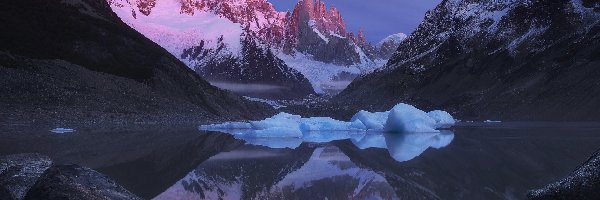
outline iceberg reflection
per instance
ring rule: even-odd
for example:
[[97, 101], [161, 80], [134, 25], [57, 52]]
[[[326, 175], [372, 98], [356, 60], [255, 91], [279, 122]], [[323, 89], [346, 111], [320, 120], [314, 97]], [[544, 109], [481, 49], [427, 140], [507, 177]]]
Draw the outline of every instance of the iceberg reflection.
[[449, 131], [444, 131], [440, 133], [415, 133], [393, 134], [385, 134], [385, 140], [390, 154], [396, 161], [402, 162], [410, 160], [422, 154], [426, 150], [431, 147], [432, 148], [439, 149], [448, 146], [454, 138], [454, 134]]
[[357, 148], [362, 149], [374, 148], [387, 149], [391, 157], [400, 162], [408, 161], [417, 157], [430, 148], [439, 149], [448, 146], [454, 138], [454, 132], [447, 130], [443, 130], [439, 132], [430, 133], [412, 132], [408, 132], [396, 134], [388, 134], [380, 132], [370, 132], [366, 133], [347, 131], [332, 131], [326, 132], [318, 131], [304, 132], [300, 138], [294, 137], [250, 137], [257, 134], [248, 133], [255, 130], [241, 129], [231, 129], [218, 131], [233, 135], [237, 139], [243, 140], [247, 143], [252, 145], [263, 146], [275, 149], [281, 149], [285, 148], [296, 149], [304, 142], [313, 143], [326, 143], [336, 141], [349, 139]]

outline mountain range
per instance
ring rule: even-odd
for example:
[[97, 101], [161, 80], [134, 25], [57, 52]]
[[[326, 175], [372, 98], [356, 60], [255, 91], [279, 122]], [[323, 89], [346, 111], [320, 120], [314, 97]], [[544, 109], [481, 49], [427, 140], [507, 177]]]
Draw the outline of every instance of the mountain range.
[[[162, 0], [108, 0], [116, 14], [129, 25], [163, 47], [213, 84], [248, 96], [271, 98], [297, 98], [316, 93], [326, 93], [331, 90], [343, 90], [332, 81], [342, 79], [350, 79], [362, 73], [367, 73], [382, 65], [388, 59], [404, 37], [388, 38], [379, 45], [373, 45], [368, 43], [362, 30], [355, 34], [347, 30], [346, 24], [339, 10], [332, 6], [328, 9], [321, 0], [300, 0], [292, 11], [286, 12], [277, 11], [267, 0]], [[240, 84], [257, 84], [270, 87], [240, 87]], [[260, 91], [247, 92], [256, 88], [268, 88]]]

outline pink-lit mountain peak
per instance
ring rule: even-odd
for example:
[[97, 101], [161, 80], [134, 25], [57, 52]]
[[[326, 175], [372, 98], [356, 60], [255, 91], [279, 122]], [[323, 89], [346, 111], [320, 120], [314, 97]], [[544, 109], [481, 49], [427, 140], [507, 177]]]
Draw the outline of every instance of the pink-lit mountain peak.
[[[306, 23], [312, 20], [315, 28], [327, 34], [332, 33], [342, 36], [347, 36], [346, 28], [346, 24], [339, 10], [332, 5], [328, 11], [324, 2], [320, 0], [299, 0], [294, 10], [290, 13], [277, 11], [269, 1], [265, 0], [127, 0], [126, 2], [137, 8], [139, 13], [147, 16], [152, 14], [152, 10], [156, 5], [157, 1], [178, 1], [181, 5], [180, 13], [183, 14], [193, 15], [198, 12], [212, 12], [250, 29], [255, 31], [269, 33], [269, 36], [281, 41], [286, 27], [294, 29], [298, 23]], [[118, 0], [109, 0], [117, 2]], [[135, 15], [136, 12], [131, 12]]]
[[299, 0], [293, 12], [295, 17], [300, 18], [297, 20], [303, 21], [307, 21], [314, 20], [316, 28], [322, 31], [333, 33], [344, 36], [347, 34], [346, 29], [346, 24], [343, 19], [338, 9], [332, 6], [328, 11], [325, 4], [320, 0]]

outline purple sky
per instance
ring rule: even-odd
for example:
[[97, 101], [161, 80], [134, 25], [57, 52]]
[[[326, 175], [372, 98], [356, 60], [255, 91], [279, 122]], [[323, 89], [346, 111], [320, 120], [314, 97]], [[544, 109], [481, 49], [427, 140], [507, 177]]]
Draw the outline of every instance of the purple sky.
[[[400, 32], [410, 34], [419, 24], [424, 16], [425, 12], [435, 7], [442, 0], [350, 0], [322, 0], [328, 7], [333, 5], [339, 9], [347, 24], [349, 31], [356, 32], [360, 26], [365, 29], [365, 34], [368, 40], [374, 43], [378, 43], [382, 39], [392, 34]], [[279, 11], [287, 11], [292, 10], [298, 0], [269, 0]]]

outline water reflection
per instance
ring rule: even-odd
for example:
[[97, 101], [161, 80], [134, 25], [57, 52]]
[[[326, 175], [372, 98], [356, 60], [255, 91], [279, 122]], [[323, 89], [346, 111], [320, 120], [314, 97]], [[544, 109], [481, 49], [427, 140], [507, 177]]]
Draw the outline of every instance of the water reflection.
[[[234, 151], [218, 155], [206, 161], [180, 181], [155, 198], [160, 199], [184, 198], [189, 199], [328, 199], [399, 199], [393, 187], [381, 173], [356, 165], [346, 154], [333, 144], [309, 145], [305, 143], [296, 149], [283, 149], [275, 150], [264, 147], [246, 146]], [[248, 159], [238, 155], [248, 155], [250, 151], [253, 154], [265, 156]]]
[[426, 150], [431, 147], [432, 148], [439, 149], [447, 146], [451, 143], [454, 138], [454, 134], [449, 131], [439, 133], [417, 133], [393, 134], [386, 134], [385, 139], [389, 153], [394, 159], [401, 162], [410, 160], [422, 154]]
[[183, 130], [166, 127], [154, 127], [138, 130], [125, 129], [89, 130], [78, 128], [76, 134], [49, 134], [48, 130], [55, 127], [42, 127], [35, 131], [25, 130], [0, 132], [0, 155], [37, 152], [48, 155], [58, 163], [65, 164], [72, 163], [90, 167], [107, 175], [132, 192], [147, 199], [155, 197], [159, 199], [280, 199], [367, 199], [371, 198], [392, 199], [398, 197], [404, 199], [526, 199], [525, 193], [532, 188], [538, 188], [562, 178], [572, 172], [573, 168], [589, 158], [589, 154], [597, 150], [600, 143], [600, 127], [578, 125], [530, 127], [496, 125], [490, 128], [480, 127], [455, 128], [453, 132], [388, 135], [377, 133], [312, 132], [300, 138], [242, 138], [234, 133], [200, 132], [193, 127]]
[[219, 130], [232, 135], [237, 139], [245, 140], [249, 144], [263, 146], [276, 149], [285, 148], [295, 149], [300, 146], [303, 142], [318, 143], [326, 143], [334, 141], [350, 139], [354, 145], [360, 149], [376, 148], [387, 149], [390, 155], [397, 161], [402, 162], [410, 160], [418, 156], [429, 148], [439, 149], [448, 146], [454, 138], [454, 133], [448, 130], [444, 130], [438, 133], [410, 133], [386, 134], [379, 132], [371, 132], [367, 133], [361, 132], [336, 131], [324, 132], [309, 132], [303, 133], [303, 138], [277, 138], [255, 137], [247, 137], [241, 132], [249, 130]]

